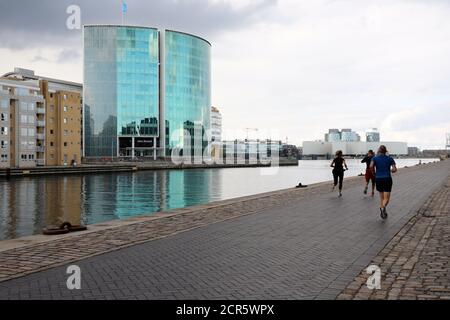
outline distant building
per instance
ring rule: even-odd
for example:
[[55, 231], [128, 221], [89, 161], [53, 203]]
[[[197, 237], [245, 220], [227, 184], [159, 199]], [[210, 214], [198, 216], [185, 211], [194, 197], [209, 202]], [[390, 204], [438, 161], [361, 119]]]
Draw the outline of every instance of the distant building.
[[325, 134], [325, 142], [338, 142], [342, 141], [349, 142], [356, 142], [361, 140], [361, 139], [360, 135], [350, 129], [341, 129], [343, 130], [335, 129], [329, 129], [328, 133]]
[[341, 133], [339, 129], [329, 129], [329, 130], [327, 134], [325, 134], [325, 141], [330, 142], [334, 142], [341, 141]]
[[[278, 140], [250, 140], [244, 139], [246, 140], [239, 140], [223, 141], [219, 143], [221, 152], [219, 159], [225, 159], [226, 163], [230, 163], [230, 158], [238, 162], [243, 162], [247, 160], [259, 161], [268, 159], [275, 156], [272, 152], [276, 152], [276, 156], [278, 157], [281, 155], [282, 149], [282, 142]], [[218, 159], [216, 156], [216, 160]]]
[[360, 156], [365, 154], [371, 149], [376, 151], [381, 144], [386, 145], [388, 152], [392, 155], [407, 155], [408, 151], [407, 142], [366, 142], [360, 141], [348, 142], [344, 141], [336, 142], [312, 141], [305, 141], [303, 144], [303, 156], [322, 157], [330, 157], [334, 155], [336, 151], [341, 150], [346, 156]]
[[12, 72], [5, 74], [0, 80], [0, 167], [31, 167], [47, 165], [65, 165], [81, 161], [81, 127], [81, 104], [82, 88], [81, 84], [54, 79], [38, 76], [31, 70], [17, 68]]
[[428, 158], [446, 158], [450, 157], [450, 150], [438, 149], [434, 149], [432, 150], [424, 150], [422, 151], [423, 157]]
[[220, 112], [216, 107], [212, 107], [211, 110], [211, 141], [214, 142], [218, 142], [222, 141], [222, 116]]
[[281, 147], [281, 149], [280, 156], [286, 158], [292, 158], [299, 159], [300, 157], [300, 153], [298, 147], [294, 145], [290, 144], [283, 144]]
[[408, 147], [408, 156], [411, 157], [419, 157], [420, 155], [420, 151], [418, 147]]
[[380, 134], [377, 128], [373, 128], [366, 132], [366, 141], [369, 142], [380, 142]]
[[342, 129], [341, 134], [341, 141], [350, 142], [357, 142], [361, 140], [360, 135], [350, 129]]
[[221, 154], [221, 150], [222, 132], [222, 116], [218, 108], [214, 107], [211, 107], [211, 119], [210, 123], [211, 127], [211, 155], [213, 159], [217, 160], [220, 158]]
[[297, 147], [298, 149], [298, 158], [299, 160], [303, 158], [303, 147]]

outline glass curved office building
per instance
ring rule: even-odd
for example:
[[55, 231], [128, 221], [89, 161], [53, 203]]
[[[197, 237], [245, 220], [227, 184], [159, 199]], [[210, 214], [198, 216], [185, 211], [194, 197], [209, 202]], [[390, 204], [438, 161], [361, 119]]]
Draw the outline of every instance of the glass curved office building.
[[204, 149], [208, 139], [205, 134], [210, 128], [211, 87], [210, 52], [211, 46], [209, 42], [196, 36], [180, 32], [143, 27], [107, 25], [90, 25], [84, 27], [84, 158], [144, 157], [169, 156], [173, 148], [185, 148], [199, 145], [194, 141], [194, 137], [200, 137], [200, 145]]

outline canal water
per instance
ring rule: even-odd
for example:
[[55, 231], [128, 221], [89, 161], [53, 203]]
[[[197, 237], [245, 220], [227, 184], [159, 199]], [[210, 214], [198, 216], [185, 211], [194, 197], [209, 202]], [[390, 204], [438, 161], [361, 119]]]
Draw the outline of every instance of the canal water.
[[[308, 184], [332, 180], [330, 161], [318, 160], [316, 161], [300, 161], [298, 166], [274, 168], [240, 168], [146, 171], [81, 175], [27, 177], [8, 180], [0, 179], [0, 240], [11, 239], [34, 234], [40, 234], [45, 226], [58, 224], [66, 220], [74, 224], [82, 223], [90, 224], [118, 219], [124, 219], [138, 215], [146, 214], [243, 196], [278, 190], [293, 187], [299, 183]], [[348, 160], [349, 169], [345, 176], [355, 176], [365, 171], [365, 165], [358, 160]], [[411, 166], [419, 164], [419, 159], [398, 159], [398, 167]], [[437, 159], [422, 159], [423, 163], [437, 161]]]

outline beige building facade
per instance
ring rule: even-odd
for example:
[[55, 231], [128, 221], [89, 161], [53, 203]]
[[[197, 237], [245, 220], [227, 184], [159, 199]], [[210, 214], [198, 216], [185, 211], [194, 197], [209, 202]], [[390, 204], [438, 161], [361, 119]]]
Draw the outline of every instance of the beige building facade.
[[82, 137], [82, 85], [55, 79], [36, 76], [32, 70], [20, 69], [16, 68], [14, 72], [8, 73], [0, 78], [0, 168], [30, 168], [38, 166], [60, 166], [81, 163]]

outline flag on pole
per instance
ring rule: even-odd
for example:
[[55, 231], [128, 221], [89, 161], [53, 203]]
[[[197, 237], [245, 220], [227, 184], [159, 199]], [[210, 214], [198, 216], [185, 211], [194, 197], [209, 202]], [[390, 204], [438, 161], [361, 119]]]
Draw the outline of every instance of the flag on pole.
[[122, 3], [122, 13], [127, 13], [127, 5], [125, 0], [123, 0]]

